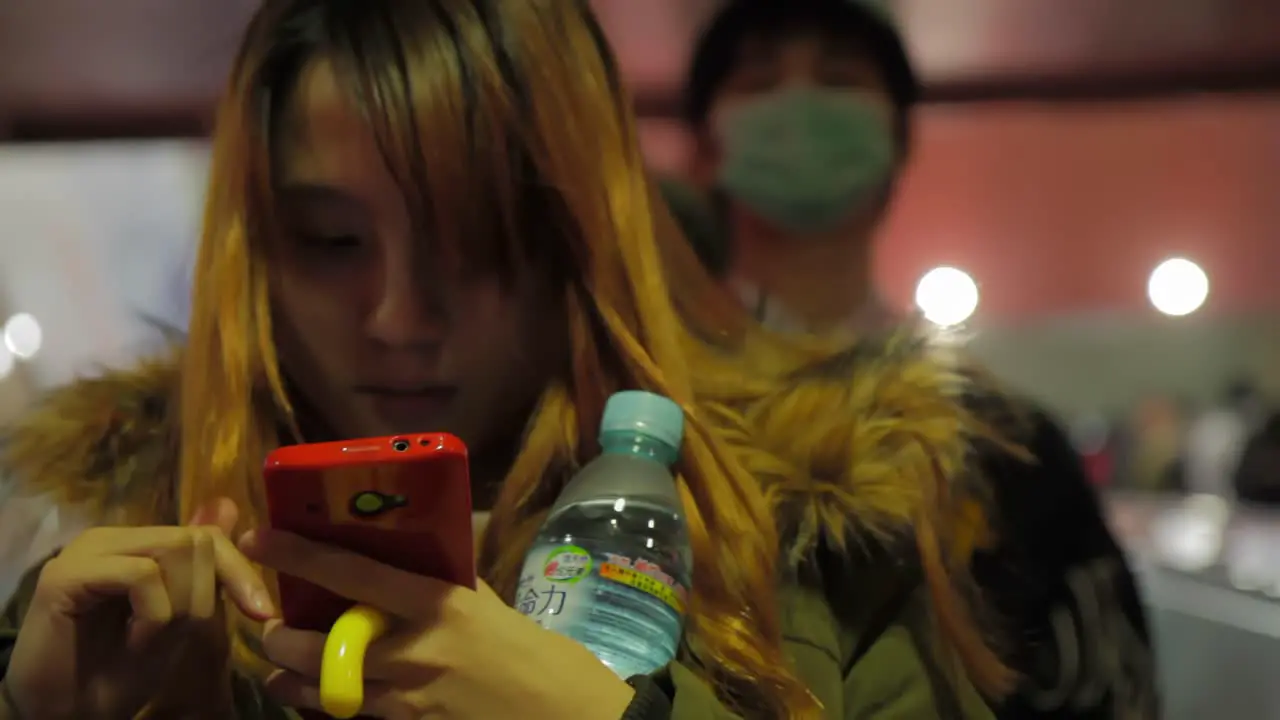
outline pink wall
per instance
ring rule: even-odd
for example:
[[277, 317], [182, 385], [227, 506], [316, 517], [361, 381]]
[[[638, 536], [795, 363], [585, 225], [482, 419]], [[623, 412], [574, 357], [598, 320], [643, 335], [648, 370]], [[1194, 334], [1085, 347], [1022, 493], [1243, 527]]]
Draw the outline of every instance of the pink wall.
[[[1187, 255], [1205, 267], [1213, 286], [1205, 312], [1229, 313], [1280, 307], [1280, 96], [1081, 105], [938, 105], [921, 111], [918, 135], [918, 151], [880, 245], [878, 272], [884, 290], [892, 300], [908, 305], [918, 276], [936, 264], [952, 264], [970, 271], [982, 286], [981, 318], [1006, 322], [1042, 316], [1099, 310], [1149, 313], [1144, 289], [1150, 269], [1169, 255]], [[684, 162], [686, 138], [670, 124], [654, 121], [645, 126], [643, 140], [655, 166], [675, 170]]]

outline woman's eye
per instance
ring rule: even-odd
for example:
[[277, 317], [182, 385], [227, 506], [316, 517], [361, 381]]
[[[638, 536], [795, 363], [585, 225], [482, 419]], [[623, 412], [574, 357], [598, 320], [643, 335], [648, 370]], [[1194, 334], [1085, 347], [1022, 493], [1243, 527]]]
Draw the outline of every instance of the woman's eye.
[[300, 244], [304, 247], [325, 250], [349, 250], [359, 248], [364, 244], [362, 238], [353, 234], [331, 234], [300, 232], [297, 236]]

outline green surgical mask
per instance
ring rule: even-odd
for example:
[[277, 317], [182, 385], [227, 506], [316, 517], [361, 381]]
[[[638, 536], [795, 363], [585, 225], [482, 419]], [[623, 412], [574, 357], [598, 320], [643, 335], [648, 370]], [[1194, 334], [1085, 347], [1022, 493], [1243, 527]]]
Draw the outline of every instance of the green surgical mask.
[[882, 104], [876, 98], [847, 90], [799, 86], [748, 100], [729, 109], [715, 120], [724, 158], [717, 181], [723, 191], [781, 229], [792, 232], [818, 232], [832, 229], [886, 189], [897, 162], [893, 133]]

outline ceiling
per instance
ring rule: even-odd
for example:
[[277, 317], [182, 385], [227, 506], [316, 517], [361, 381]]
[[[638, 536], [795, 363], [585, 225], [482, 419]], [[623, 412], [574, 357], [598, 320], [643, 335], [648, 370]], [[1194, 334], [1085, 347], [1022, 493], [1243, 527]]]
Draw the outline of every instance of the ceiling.
[[[932, 99], [937, 101], [1035, 97], [1113, 97], [1202, 89], [1280, 88], [1280, 0], [967, 0], [963, 2], [899, 0], [895, 4]], [[183, 134], [202, 130], [241, 29], [256, 0], [6, 0], [0, 3], [0, 127], [16, 137], [67, 134]], [[672, 114], [678, 85], [692, 39], [716, 0], [594, 0], [645, 114]]]

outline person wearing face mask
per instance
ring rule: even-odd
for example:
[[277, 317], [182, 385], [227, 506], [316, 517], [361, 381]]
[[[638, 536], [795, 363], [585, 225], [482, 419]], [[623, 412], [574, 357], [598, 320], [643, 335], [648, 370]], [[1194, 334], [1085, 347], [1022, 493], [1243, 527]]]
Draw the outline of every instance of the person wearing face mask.
[[[877, 335], [902, 321], [879, 301], [872, 280], [872, 245], [911, 150], [911, 127], [920, 89], [901, 39], [886, 8], [869, 0], [733, 0], [711, 19], [697, 45], [686, 85], [686, 119], [696, 142], [691, 182], [667, 179], [663, 188], [678, 218], [698, 221], [687, 232], [713, 272], [720, 276], [767, 327], [786, 333]], [[982, 590], [997, 609], [1008, 661], [1022, 675], [1019, 693], [997, 705], [1001, 718], [1154, 718], [1159, 716], [1150, 638], [1134, 577], [1107, 527], [1080, 460], [1062, 429], [1041, 409], [1004, 391], [975, 367], [966, 399], [972, 411], [1013, 443], [974, 443], [973, 475], [986, 481], [991, 499], [989, 543], [974, 554], [971, 565]], [[699, 211], [691, 206], [694, 195], [704, 201]]]
[[688, 118], [696, 134], [694, 177], [697, 185], [712, 191], [719, 215], [732, 239], [728, 274], [737, 290], [768, 325], [822, 329], [883, 319], [871, 287], [870, 240], [890, 200], [899, 170], [909, 150], [909, 108], [917, 101], [918, 89], [901, 43], [877, 6], [848, 5], [836, 0], [816, 3], [734, 2], [717, 17], [704, 35], [690, 75], [687, 97]]

